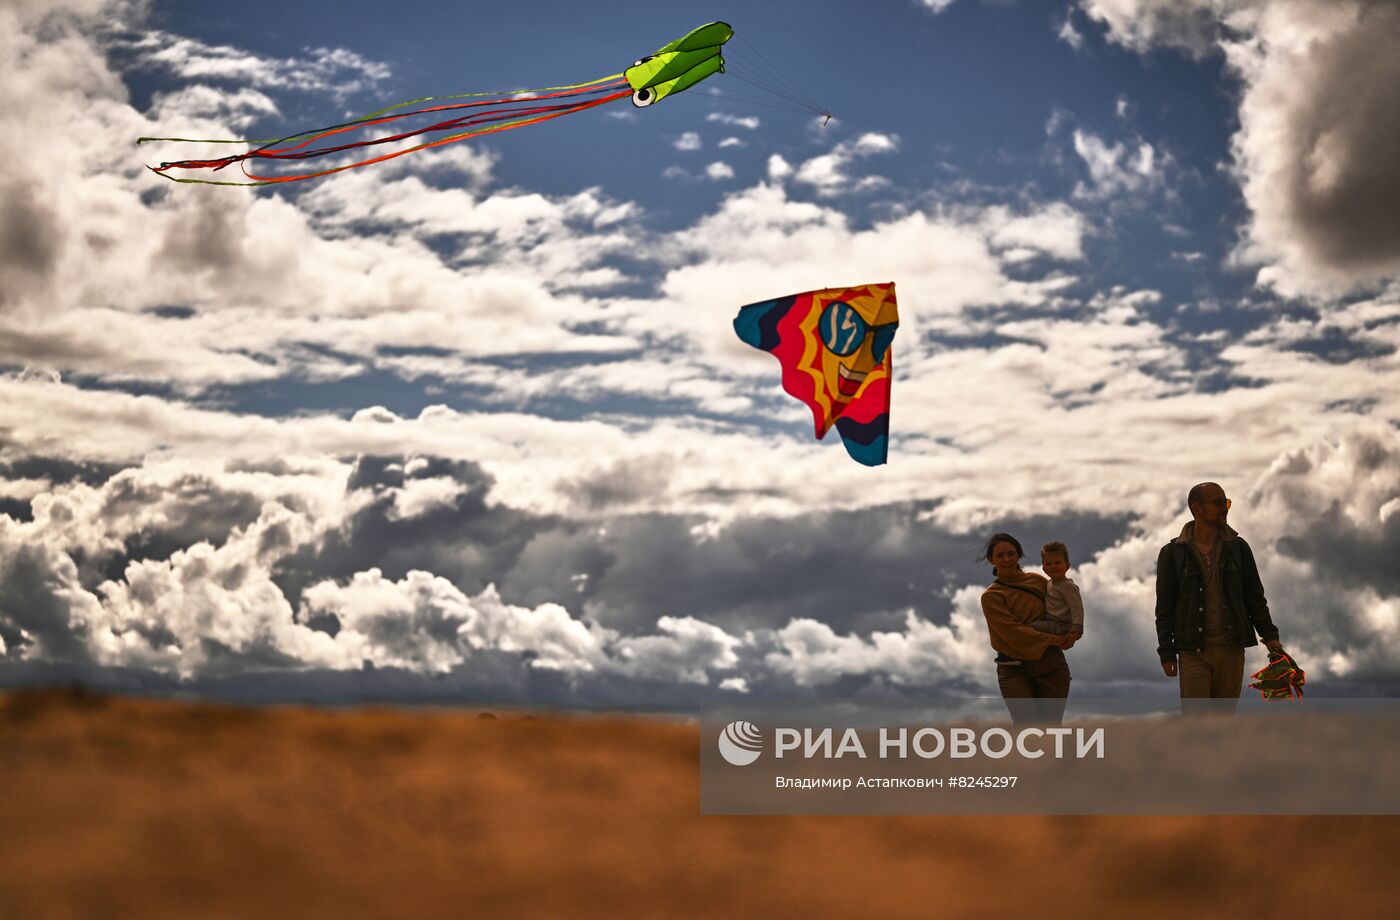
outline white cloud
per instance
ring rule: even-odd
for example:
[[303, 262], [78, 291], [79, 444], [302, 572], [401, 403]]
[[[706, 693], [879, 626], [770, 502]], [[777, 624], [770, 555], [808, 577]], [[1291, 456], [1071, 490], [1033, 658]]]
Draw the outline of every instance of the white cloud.
[[1081, 183], [1075, 189], [1076, 197], [1091, 198], [1113, 198], [1138, 195], [1161, 185], [1162, 177], [1158, 156], [1152, 145], [1143, 141], [1109, 143], [1091, 132], [1077, 129], [1073, 133], [1073, 147], [1089, 172], [1089, 184]]
[[409, 478], [401, 489], [396, 490], [394, 507], [390, 517], [396, 519], [411, 519], [419, 517], [436, 508], [449, 507], [464, 493], [464, 486], [457, 480], [446, 476]]
[[947, 9], [956, 0], [917, 0], [918, 4], [936, 15]]
[[377, 568], [356, 574], [346, 585], [325, 581], [306, 589], [300, 619], [335, 614], [342, 626], [334, 642], [348, 650], [348, 657], [361, 655], [378, 665], [442, 674], [466, 660], [473, 650], [490, 649], [529, 655], [531, 667], [568, 672], [591, 671], [602, 663], [603, 636], [553, 603], [531, 609], [504, 604], [493, 586], [470, 598], [450, 582], [424, 571], [413, 571], [397, 582], [386, 580]]
[[676, 139], [673, 143], [673, 147], [680, 151], [693, 151], [701, 149], [703, 145], [699, 134], [695, 132], [685, 132]]
[[236, 532], [219, 548], [203, 542], [175, 552], [168, 560], [130, 562], [120, 582], [106, 582], [100, 587], [101, 605], [91, 605], [78, 619], [85, 628], [90, 651], [100, 664], [150, 668], [192, 676], [214, 663], [212, 646], [231, 656], [286, 655], [306, 665], [328, 667], [359, 666], [342, 652], [330, 637], [293, 622], [291, 608], [270, 577], [270, 559], [263, 549], [265, 533], [274, 528], [306, 528], [305, 520], [286, 509], [273, 505], [247, 531]]
[[1075, 27], [1072, 17], [1067, 15], [1059, 27], [1056, 34], [1058, 38], [1077, 51], [1083, 48], [1085, 41], [1084, 35]]
[[1111, 41], [1140, 52], [1146, 52], [1155, 45], [1162, 44], [1184, 50], [1196, 56], [1203, 56], [1212, 46], [1215, 17], [1231, 6], [1242, 6], [1226, 0], [1081, 0], [1079, 6], [1090, 19], [1106, 26]]
[[40, 364], [26, 364], [16, 378], [19, 382], [54, 383], [62, 383], [62, 375], [57, 369]]
[[705, 172], [706, 177], [712, 180], [718, 181], [730, 179], [734, 178], [734, 170], [728, 164], [721, 161], [716, 161], [707, 166]]
[[706, 121], [717, 123], [733, 127], [737, 127], [754, 130], [761, 126], [761, 120], [755, 116], [737, 116], [729, 113], [713, 112], [706, 116]]
[[746, 146], [746, 142], [737, 137], [731, 136], [722, 139], [717, 146], [722, 149]]
[[982, 214], [982, 224], [992, 245], [1001, 248], [1020, 247], [1033, 253], [1044, 253], [1063, 260], [1077, 260], [1083, 258], [1083, 240], [1088, 228], [1084, 216], [1064, 203], [1055, 203], [1037, 211], [1017, 213], [1003, 206], [995, 206], [985, 209]]
[[22, 26], [29, 27], [59, 23], [66, 25], [73, 20], [96, 19], [98, 25], [105, 24], [103, 15], [124, 12], [135, 4], [116, 2], [109, 0], [12, 0], [6, 5]]
[[379, 84], [391, 75], [390, 67], [343, 48], [306, 48], [301, 57], [280, 59], [269, 58], [229, 45], [213, 45], [191, 38], [156, 30], [144, 32], [141, 38], [126, 45], [126, 49], [134, 53], [140, 66], [162, 70], [176, 77], [193, 80], [216, 80], [262, 88], [294, 89], [311, 92], [328, 92], [340, 97], [346, 97]]
[[869, 176], [854, 178], [849, 172], [856, 161], [875, 155], [893, 152], [898, 149], [898, 137], [869, 131], [853, 140], [838, 143], [828, 153], [807, 160], [798, 167], [793, 177], [794, 181], [815, 187], [819, 194], [832, 195], [878, 187], [888, 183], [883, 177]]
[[[764, 185], [728, 196], [719, 210], [677, 237], [689, 264], [668, 273], [662, 290], [675, 308], [661, 314], [646, 308], [625, 326], [639, 335], [689, 335], [692, 347], [730, 366], [746, 348], [712, 336], [716, 302], [737, 304], [811, 287], [814, 279], [835, 283], [858, 283], [857, 279], [897, 278], [902, 290], [920, 292], [917, 298], [901, 302], [902, 329], [918, 330], [935, 317], [954, 317], [975, 304], [1044, 303], [1047, 283], [1052, 288], [1062, 282], [1053, 276], [1033, 281], [1014, 281], [1005, 275], [995, 250], [1024, 244], [1061, 258], [1075, 258], [1083, 225], [1072, 209], [1060, 205], [1023, 213], [1004, 208], [942, 214], [915, 213], [878, 223], [866, 231], [852, 231], [841, 211], [789, 199], [782, 186]], [[831, 277], [831, 265], [845, 265], [854, 276], [847, 282]], [[768, 360], [753, 362], [753, 373], [764, 373]]]
[[989, 690], [994, 682], [994, 673], [987, 665], [986, 637], [979, 610], [974, 617], [964, 602], [955, 607], [948, 627], [931, 623], [908, 611], [902, 632], [873, 632], [869, 638], [837, 635], [826, 623], [811, 619], [795, 619], [775, 633], [780, 649], [767, 655], [764, 663], [776, 673], [790, 676], [800, 686], [820, 686], [850, 675], [882, 675], [899, 685], [914, 686], [945, 683], [951, 679], [964, 678]]
[[347, 657], [362, 656], [380, 666], [407, 668], [416, 671], [445, 672], [469, 659], [474, 651], [489, 650], [524, 655], [529, 667], [575, 674], [604, 673], [635, 679], [708, 685], [711, 671], [731, 669], [739, 662], [735, 650], [745, 642], [710, 624], [691, 618], [659, 617], [654, 635], [627, 636], [574, 618], [558, 604], [545, 604], [533, 609], [506, 604], [491, 586], [470, 598], [446, 580], [421, 571], [410, 572], [398, 582], [386, 580], [377, 569], [359, 573], [345, 585], [325, 581], [306, 590], [301, 619], [333, 613], [342, 623], [334, 642], [347, 649]]
[[709, 684], [709, 671], [733, 669], [740, 661], [735, 651], [747, 643], [743, 638], [733, 636], [716, 626], [691, 617], [662, 616], [657, 621], [658, 635], [616, 638], [609, 647], [610, 669], [632, 678], [674, 681], [703, 685]]
[[206, 120], [229, 124], [240, 132], [248, 127], [255, 119], [278, 114], [277, 106], [270, 97], [253, 88], [243, 87], [232, 91], [196, 84], [175, 91], [158, 94], [155, 98], [149, 116], [156, 122], [166, 124], [186, 124]]
[[871, 132], [861, 134], [849, 148], [856, 156], [867, 156], [880, 153], [887, 153], [895, 151], [898, 147], [898, 138], [894, 136]]

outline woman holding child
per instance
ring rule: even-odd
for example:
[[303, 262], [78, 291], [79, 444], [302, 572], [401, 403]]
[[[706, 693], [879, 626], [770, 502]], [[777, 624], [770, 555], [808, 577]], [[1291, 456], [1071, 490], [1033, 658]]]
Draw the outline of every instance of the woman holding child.
[[[1052, 579], [1021, 570], [1022, 548], [1016, 538], [1003, 532], [990, 537], [984, 558], [994, 566], [996, 578], [982, 595], [981, 602], [996, 660], [999, 687], [1015, 722], [1030, 721], [1060, 723], [1072, 678], [1064, 654], [1082, 634], [1082, 607], [1076, 586], [1063, 576], [1068, 567], [1068, 552], [1062, 543], [1047, 544], [1042, 554], [1043, 566]], [[1038, 700], [1034, 703], [1014, 702], [1023, 700]], [[1055, 609], [1046, 608], [1048, 599]]]

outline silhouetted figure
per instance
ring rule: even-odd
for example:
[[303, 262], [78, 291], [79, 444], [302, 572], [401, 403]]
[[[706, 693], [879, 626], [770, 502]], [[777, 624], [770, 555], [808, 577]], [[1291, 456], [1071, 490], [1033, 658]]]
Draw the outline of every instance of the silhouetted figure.
[[[1256, 563], [1248, 543], [1226, 522], [1231, 503], [1220, 485], [1208, 481], [1191, 488], [1187, 503], [1193, 517], [1177, 537], [1162, 548], [1158, 556], [1155, 613], [1159, 657], [1166, 677], [1179, 679], [1183, 713], [1195, 710], [1233, 712], [1242, 689], [1245, 648], [1257, 645], [1256, 632], [1270, 650], [1282, 650], [1278, 630], [1272, 622]], [[1191, 700], [1220, 700], [1225, 702], [1192, 706]]]
[[982, 594], [981, 603], [996, 661], [999, 688], [1015, 723], [1033, 722], [1057, 724], [1061, 721], [1072, 678], [1063, 651], [1073, 645], [1077, 635], [1073, 633], [1057, 635], [1038, 631], [1029, 624], [1046, 616], [1047, 579], [1037, 574], [1022, 572], [1020, 563], [1023, 553], [1020, 543], [1009, 534], [997, 533], [989, 539], [984, 558], [993, 564], [996, 579]]

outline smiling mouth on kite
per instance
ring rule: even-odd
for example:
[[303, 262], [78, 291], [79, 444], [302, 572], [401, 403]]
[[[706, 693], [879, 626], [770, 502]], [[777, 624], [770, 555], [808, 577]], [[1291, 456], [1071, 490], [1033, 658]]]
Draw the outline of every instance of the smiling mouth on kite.
[[838, 368], [838, 391], [843, 395], [853, 397], [868, 374], [854, 370], [841, 363]]

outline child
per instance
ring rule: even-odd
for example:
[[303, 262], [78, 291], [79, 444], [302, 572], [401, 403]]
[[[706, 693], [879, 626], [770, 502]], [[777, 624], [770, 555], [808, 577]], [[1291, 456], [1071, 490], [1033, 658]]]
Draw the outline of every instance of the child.
[[1038, 631], [1053, 634], [1073, 633], [1077, 637], [1083, 635], [1083, 607], [1080, 592], [1076, 584], [1065, 576], [1070, 564], [1067, 546], [1058, 540], [1044, 544], [1041, 551], [1043, 570], [1050, 579], [1046, 599], [1046, 615], [1031, 622], [1031, 626]]

